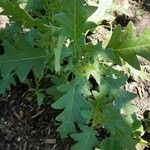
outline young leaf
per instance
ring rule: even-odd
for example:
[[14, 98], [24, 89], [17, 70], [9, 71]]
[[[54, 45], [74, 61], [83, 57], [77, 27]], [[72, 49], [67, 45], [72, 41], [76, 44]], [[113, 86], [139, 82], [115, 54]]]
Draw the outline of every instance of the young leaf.
[[121, 30], [121, 26], [117, 26], [113, 32], [113, 34], [110, 41], [107, 46], [107, 48], [113, 48], [113, 50], [115, 54], [118, 58], [120, 57], [129, 64], [135, 68], [139, 70], [140, 68], [139, 61], [138, 63], [137, 55], [141, 56], [145, 58], [150, 61], [150, 50], [149, 52], [150, 46], [150, 40], [149, 36], [150, 34], [150, 30], [145, 31], [143, 35], [139, 37], [136, 37], [135, 34], [134, 27], [132, 23], [130, 22], [124, 31]]
[[60, 64], [61, 52], [65, 39], [63, 36], [59, 36], [56, 48], [54, 48], [55, 58], [55, 70], [56, 72], [60, 72]]
[[101, 116], [102, 118], [101, 114], [101, 112], [102, 114], [101, 109], [104, 109], [104, 106], [106, 102], [105, 99], [107, 93], [107, 89], [106, 91], [107, 87], [105, 85], [101, 85], [101, 89], [100, 92], [93, 91], [93, 95], [95, 99], [95, 101], [93, 101], [92, 106], [93, 106], [92, 109], [92, 126], [94, 126], [100, 123], [101, 123], [102, 119]]
[[82, 96], [81, 91], [81, 85], [82, 81], [80, 79], [78, 82], [78, 80], [70, 83], [67, 93], [53, 104], [52, 105], [53, 108], [58, 109], [64, 109], [62, 113], [56, 118], [57, 120], [62, 122], [62, 123], [58, 129], [59, 132], [61, 133], [62, 137], [65, 137], [67, 134], [75, 132], [75, 122], [80, 123], [85, 123], [85, 120], [82, 114], [82, 110], [88, 111], [89, 110], [91, 106], [86, 99]]
[[43, 103], [45, 95], [42, 93], [37, 93], [37, 99], [38, 105], [40, 108]]
[[79, 133], [71, 134], [71, 137], [76, 141], [78, 142], [72, 146], [71, 149], [74, 150], [81, 150], [79, 149], [84, 150], [93, 150], [93, 148], [97, 142], [96, 136], [97, 132], [91, 127], [90, 127], [83, 125], [79, 125], [79, 126], [82, 131], [83, 132]]

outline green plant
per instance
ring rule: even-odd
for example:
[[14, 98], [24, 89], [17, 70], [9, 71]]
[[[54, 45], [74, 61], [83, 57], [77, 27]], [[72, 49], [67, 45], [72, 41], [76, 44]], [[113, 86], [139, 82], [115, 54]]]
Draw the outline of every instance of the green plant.
[[[10, 85], [15, 84], [18, 80], [30, 85], [30, 90], [33, 91], [38, 101], [39, 107], [43, 102], [45, 93], [53, 97], [54, 102], [52, 105], [53, 108], [62, 110], [62, 113], [56, 119], [61, 123], [57, 130], [63, 138], [70, 135], [77, 143], [71, 147], [75, 150], [91, 150], [94, 146], [103, 150], [124, 150], [122, 149], [134, 150], [136, 145], [140, 140], [140, 134], [142, 131], [141, 123], [135, 115], [136, 109], [130, 102], [137, 95], [123, 90], [122, 86], [125, 85], [128, 78], [123, 71], [119, 71], [114, 68], [115, 64], [122, 66], [125, 62], [137, 69], [141, 69], [136, 55], [138, 55], [150, 60], [150, 30], [148, 30], [140, 37], [136, 37], [133, 24], [131, 22], [124, 30], [118, 25], [114, 30], [112, 36], [106, 48], [102, 48], [102, 42], [95, 45], [86, 42], [86, 35], [87, 31], [96, 28], [96, 23], [86, 21], [96, 9], [96, 7], [88, 6], [84, 0], [57, 0], [53, 1], [43, 0], [32, 0], [20, 1], [28, 3], [25, 10], [21, 9], [15, 0], [0, 0], [0, 6], [4, 9], [2, 13], [8, 16], [11, 22], [5, 28], [1, 30], [0, 35], [1, 45], [4, 49], [4, 53], [0, 57], [0, 67], [1, 73], [0, 88], [0, 92], [4, 93], [6, 89], [10, 89]], [[98, 138], [100, 134], [97, 129], [105, 128], [110, 135], [109, 137], [99, 141]], [[42, 87], [42, 79], [50, 80], [51, 84], [46, 89]]]

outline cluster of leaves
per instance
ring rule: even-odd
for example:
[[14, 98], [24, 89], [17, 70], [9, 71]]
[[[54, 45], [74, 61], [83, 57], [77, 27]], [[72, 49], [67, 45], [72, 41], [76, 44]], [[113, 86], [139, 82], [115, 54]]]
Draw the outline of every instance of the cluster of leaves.
[[[135, 115], [136, 109], [130, 102], [136, 95], [127, 91], [123, 90], [122, 86], [126, 84], [128, 77], [121, 71], [116, 70], [114, 66], [118, 65], [122, 66], [125, 62], [137, 69], [141, 69], [136, 55], [138, 55], [150, 60], [150, 30], [147, 30], [141, 37], [136, 37], [133, 24], [131, 22], [124, 30], [118, 25], [114, 30], [112, 36], [106, 48], [102, 48], [102, 42], [95, 45], [86, 42], [86, 32], [98, 26], [94, 23], [87, 20], [93, 14], [96, 9], [94, 6], [90, 6], [83, 0], [23, 0], [19, 1], [13, 0], [0, 0], [0, 6], [4, 9], [1, 14], [9, 16], [10, 22], [5, 29], [0, 30], [1, 47], [4, 49], [3, 53], [0, 57], [0, 69], [1, 73], [0, 86], [0, 93], [5, 93], [6, 90], [10, 89], [10, 86], [18, 81], [29, 84], [31, 88], [35, 93], [39, 106], [43, 103], [45, 93], [53, 97], [54, 102], [52, 105], [53, 108], [62, 110], [62, 113], [55, 119], [61, 123], [57, 130], [60, 132], [62, 138], [69, 136], [75, 140], [76, 144], [72, 146], [72, 150], [92, 150], [94, 147], [103, 150], [124, 150], [122, 149], [134, 150], [136, 145], [139, 141], [140, 134], [142, 130], [140, 122]], [[97, 132], [101, 128], [105, 128], [109, 134], [107, 138], [99, 140], [102, 133]], [[42, 88], [41, 81], [44, 77], [52, 83], [47, 89]], [[26, 2], [25, 10], [19, 7], [20, 2]], [[31, 84], [31, 73], [34, 81], [34, 84]]]

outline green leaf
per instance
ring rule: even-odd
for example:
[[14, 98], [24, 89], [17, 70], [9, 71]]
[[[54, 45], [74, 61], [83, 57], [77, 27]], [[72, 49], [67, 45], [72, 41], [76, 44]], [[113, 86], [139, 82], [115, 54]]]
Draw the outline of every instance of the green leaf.
[[132, 66], [137, 69], [140, 69], [140, 66], [137, 57], [137, 55], [141, 56], [145, 58], [150, 61], [150, 37], [149, 39], [150, 34], [150, 30], [145, 31], [143, 35], [139, 37], [137, 37], [135, 36], [135, 32], [133, 24], [130, 22], [126, 28], [122, 31], [121, 28], [121, 26], [117, 26], [113, 32], [111, 39], [107, 46], [107, 48], [113, 48], [113, 50], [116, 56], [121, 58], [125, 61]]
[[121, 144], [120, 146], [120, 141], [116, 138], [112, 137], [114, 138], [110, 137], [112, 138], [108, 138], [104, 139], [101, 143], [101, 147], [100, 145], [101, 150], [123, 150]]
[[7, 27], [3, 30], [1, 32], [3, 36], [3, 38], [9, 40], [7, 41], [12, 40], [12, 38], [20, 34], [21, 31], [22, 33], [22, 29], [21, 24], [17, 23], [12, 23], [5, 26]]
[[20, 8], [18, 4], [14, 2], [10, 2], [9, 0], [0, 0], [0, 7], [2, 7], [4, 9], [3, 14], [10, 16], [11, 15], [14, 19], [19, 21], [20, 23], [20, 21], [27, 27], [32, 27], [36, 26], [42, 29], [52, 30], [51, 29], [51, 27], [43, 23], [39, 20], [36, 20], [31, 17], [26, 11]]
[[107, 87], [107, 92], [110, 96], [112, 100], [113, 102], [114, 100], [115, 107], [120, 110], [124, 111], [124, 120], [125, 118], [127, 122], [131, 125], [132, 125], [133, 121], [134, 121], [132, 117], [132, 115], [136, 112], [137, 112], [138, 109], [129, 102], [134, 99], [136, 96], [136, 94], [126, 91], [118, 87], [125, 85], [127, 78], [125, 77], [127, 76], [116, 79], [108, 78], [104, 78], [102, 79], [102, 83], [106, 85]]
[[117, 89], [119, 90], [114, 91], [115, 97], [114, 101], [115, 100], [116, 107], [119, 108], [125, 108], [127, 104], [128, 105], [130, 104], [128, 103], [136, 97], [136, 94], [129, 92], [121, 89]]
[[94, 11], [95, 7], [90, 7], [86, 5], [85, 7], [84, 2], [83, 0], [71, 0], [73, 1], [67, 0], [63, 0], [59, 3], [61, 3], [62, 13], [56, 14], [55, 17], [58, 22], [62, 25], [62, 28], [64, 36], [72, 40], [76, 40], [81, 37], [81, 35], [91, 27], [91, 23], [89, 22], [87, 22], [87, 20], [90, 14]]
[[14, 75], [9, 75], [11, 76], [8, 76], [4, 78], [0, 79], [0, 94], [4, 94], [6, 90], [10, 90], [10, 85], [13, 84], [14, 86], [15, 82], [13, 76]]
[[94, 126], [100, 123], [101, 123], [102, 119], [102, 118], [101, 114], [102, 116], [101, 108], [102, 110], [104, 106], [106, 102], [105, 103], [105, 98], [107, 93], [107, 89], [106, 91], [107, 87], [105, 85], [101, 85], [101, 89], [100, 92], [94, 91], [93, 90], [93, 95], [95, 99], [95, 101], [93, 101], [92, 106], [93, 106], [91, 112], [92, 110], [92, 126]]
[[86, 73], [86, 78], [89, 79], [90, 77], [90, 75], [94, 77], [98, 84], [100, 84], [100, 72], [98, 59], [100, 52], [102, 49], [102, 45], [100, 44], [95, 45], [89, 44], [85, 44], [87, 45], [80, 46], [79, 50], [80, 58], [81, 63], [80, 63], [82, 70], [82, 71]]
[[37, 99], [38, 105], [40, 108], [43, 103], [45, 95], [42, 93], [37, 93]]
[[31, 11], [40, 10], [44, 8], [44, 4], [45, 2], [44, 1], [46, 0], [27, 0], [27, 5], [25, 9], [28, 11]]
[[110, 148], [114, 148], [116, 146], [116, 142], [118, 141], [118, 145], [117, 143], [119, 150], [122, 146], [122, 149], [131, 149], [135, 150], [136, 141], [133, 140], [132, 135], [132, 134], [134, 130], [132, 127], [132, 124], [130, 124], [125, 120], [123, 115], [121, 115], [119, 111], [114, 107], [111, 106], [105, 110], [104, 111], [102, 115], [102, 123], [107, 130], [111, 133], [111, 138], [105, 140], [105, 143], [102, 143], [102, 144], [104, 148], [104, 144], [106, 149], [107, 150], [108, 146]]
[[55, 58], [55, 70], [56, 72], [60, 72], [60, 67], [62, 66], [60, 66], [61, 52], [64, 42], [66, 38], [62, 37], [64, 36], [59, 36], [56, 48], [54, 48]]
[[79, 47], [79, 50], [78, 50], [80, 53], [81, 59], [82, 57], [81, 61], [85, 61], [87, 65], [89, 63], [94, 63], [97, 59], [99, 54], [101, 54], [102, 48], [102, 44], [100, 43], [96, 45], [94, 45], [90, 43], [86, 44], [85, 44]]
[[99, 64], [97, 62], [91, 65], [90, 64], [86, 66], [83, 67], [86, 67], [86, 73], [87, 81], [90, 77], [90, 76], [94, 77], [94, 78], [99, 85], [100, 85], [100, 79], [101, 81], [100, 76], [101, 78], [100, 73]]
[[[119, 137], [115, 136], [117, 137], [110, 137], [103, 140], [100, 145], [101, 150], [136, 150], [136, 149], [135, 147], [136, 143], [130, 136], [126, 137], [126, 134], [125, 136]], [[122, 138], [123, 141], [122, 142], [120, 138]]]
[[[114, 69], [114, 64], [121, 64], [123, 60], [136, 68], [140, 68], [137, 57], [139, 55], [150, 60], [149, 46], [150, 40], [149, 38], [150, 30], [145, 31], [143, 35], [138, 37], [134, 34], [134, 30], [131, 23], [123, 31], [119, 25], [115, 30], [106, 50], [102, 48], [102, 44], [93, 45], [90, 43], [86, 43], [86, 33], [97, 25], [88, 20], [89, 16], [94, 12], [96, 7], [88, 6], [85, 0], [42, 0], [27, 0], [27, 8], [21, 9], [18, 4], [18, 0], [0, 0], [0, 7], [4, 8], [1, 14], [5, 14], [10, 18], [10, 23], [0, 33], [0, 39], [5, 50], [4, 54], [0, 56], [0, 69], [2, 77], [0, 81], [0, 93], [4, 93], [6, 89], [10, 89], [10, 85], [15, 83], [13, 75], [17, 76], [22, 82], [27, 81], [27, 76], [31, 70], [38, 81], [44, 76], [43, 80], [50, 81], [50, 88], [44, 89], [41, 82], [40, 89], [30, 89], [35, 92], [39, 107], [42, 105], [45, 95], [41, 92], [46, 91], [54, 101], [53, 107], [61, 112], [56, 119], [60, 124], [57, 130], [63, 138], [70, 134], [72, 138], [77, 142], [72, 147], [73, 150], [91, 150], [97, 146], [97, 132], [93, 129], [105, 128], [110, 135], [103, 140], [99, 146], [103, 150], [134, 150], [136, 143], [133, 139], [138, 139], [142, 130], [140, 123], [135, 118], [135, 110], [130, 102], [136, 95], [122, 89], [126, 82], [128, 77], [123, 75], [123, 71], [118, 71]], [[99, 1], [99, 11], [101, 11], [100, 18], [95, 18], [103, 20], [104, 13], [107, 13], [107, 6], [102, 7], [107, 0]], [[93, 84], [91, 80], [91, 76], [95, 79]], [[34, 19], [30, 16], [37, 17]], [[100, 134], [98, 138], [102, 136]]]
[[78, 142], [72, 146], [71, 149], [74, 150], [93, 150], [93, 148], [97, 143], [96, 135], [97, 133], [93, 128], [83, 125], [79, 125], [81, 130], [83, 131], [80, 133], [71, 134], [71, 137], [76, 141]]
[[[55, 100], [59, 99], [62, 95], [62, 93], [65, 93], [61, 91], [58, 89], [58, 87], [63, 85], [64, 83], [65, 85], [66, 80], [64, 78], [60, 78], [57, 76], [53, 75], [49, 76], [51, 77], [51, 80], [54, 85], [51, 87], [50, 87], [46, 90], [47, 94], [48, 94], [54, 97]], [[64, 91], [64, 88], [60, 88], [63, 89]]]
[[[102, 111], [106, 108], [107, 104], [115, 102], [115, 107], [120, 110], [121, 109], [123, 108], [130, 117], [133, 112], [134, 111], [130, 111], [131, 113], [128, 112], [130, 108], [131, 109], [129, 102], [131, 100], [135, 97], [135, 94], [125, 91], [119, 88], [124, 85], [125, 85], [127, 78], [128, 77], [124, 76], [117, 79], [115, 79], [108, 77], [103, 77], [101, 78], [101, 82], [99, 90], [99, 92], [93, 91], [93, 95], [95, 99], [96, 100], [91, 103], [93, 103], [92, 112], [93, 126], [94, 126], [99, 123], [101, 123], [101, 117]], [[126, 110], [128, 107], [128, 111]]]
[[[96, 26], [95, 25], [95, 24], [91, 22], [87, 21], [88, 18], [90, 14], [92, 14], [93, 11], [94, 13], [95, 7], [85, 5], [85, 2], [82, 0], [71, 0], [73, 1], [67, 0], [63, 0], [59, 2], [61, 6], [61, 10], [59, 14], [54, 15], [55, 20], [60, 24], [62, 35], [67, 38], [70, 39], [71, 42], [69, 46], [70, 50], [71, 51], [73, 55], [77, 56], [77, 54], [81, 55], [80, 51], [80, 47], [84, 45], [85, 41], [84, 40], [85, 32], [90, 29]], [[69, 69], [72, 64], [72, 62], [69, 62], [70, 63], [68, 65]], [[76, 59], [75, 57], [74, 59]], [[77, 59], [76, 61], [78, 61]]]
[[136, 97], [136, 94], [126, 91], [121, 89], [120, 87], [126, 84], [127, 78], [126, 76], [122, 77], [121, 77], [117, 79], [109, 78], [111, 77], [106, 77], [102, 78], [101, 82], [103, 82], [101, 83], [107, 86], [107, 91], [110, 93], [112, 93], [115, 103], [117, 108], [120, 109], [126, 107], [126, 104], [127, 106], [129, 102]]
[[30, 70], [33, 69], [34, 72], [37, 77], [41, 78], [43, 75], [44, 68], [46, 56], [45, 51], [44, 53], [43, 49], [34, 48], [24, 37], [18, 37], [18, 39], [13, 42], [9, 43], [11, 42], [5, 41], [4, 44], [5, 54], [2, 56], [0, 56], [0, 62], [1, 72], [3, 77], [9, 76], [9, 75], [14, 69], [17, 73], [17, 74], [21, 81], [24, 81], [26, 78]]
[[70, 83], [67, 93], [53, 104], [52, 105], [53, 108], [58, 109], [64, 109], [62, 113], [56, 118], [57, 120], [62, 122], [63, 123], [59, 126], [58, 131], [61, 133], [62, 137], [65, 137], [67, 134], [75, 132], [75, 122], [78, 123], [85, 123], [85, 120], [82, 114], [82, 110], [86, 111], [88, 112], [91, 106], [89, 102], [82, 96], [81, 91], [81, 85], [82, 81], [80, 79], [78, 82], [78, 80]]
[[127, 133], [125, 134], [131, 133], [131, 125], [130, 125], [126, 122], [124, 121], [123, 117], [120, 113], [120, 111], [119, 111], [112, 106], [113, 107], [108, 107], [108, 109], [104, 110], [102, 114], [102, 123], [104, 126], [111, 134], [112, 135], [114, 136], [118, 134], [121, 136], [123, 136], [125, 131]]
[[[98, 93], [94, 91], [93, 94], [95, 99], [96, 100], [91, 103], [93, 104], [92, 111], [92, 125], [95, 126], [99, 124], [103, 125], [111, 135], [111, 138], [115, 138], [116, 139], [111, 139], [107, 141], [107, 138], [104, 145], [102, 146], [106, 148], [106, 150], [112, 147], [113, 149], [115, 146], [117, 140], [121, 144], [117, 147], [119, 148], [121, 147], [122, 149], [127, 147], [127, 149], [129, 148], [129, 144], [127, 143], [130, 143], [134, 150], [135, 144], [136, 142], [131, 138], [132, 134], [135, 129], [133, 127], [134, 120], [133, 115], [135, 111], [132, 106], [129, 102], [135, 97], [135, 94], [130, 93], [121, 89], [120, 87], [124, 85], [126, 82], [127, 78], [128, 77], [124, 76], [117, 79], [114, 79], [110, 77], [102, 77], [101, 80], [101, 85]], [[113, 143], [109, 143], [110, 141], [115, 142]]]

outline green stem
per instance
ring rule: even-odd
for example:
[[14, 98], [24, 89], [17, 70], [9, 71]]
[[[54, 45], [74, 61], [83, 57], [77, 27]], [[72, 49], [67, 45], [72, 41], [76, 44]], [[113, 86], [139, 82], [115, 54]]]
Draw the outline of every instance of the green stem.
[[39, 90], [39, 85], [40, 79], [39, 81], [35, 74], [33, 71], [33, 73], [35, 81], [35, 94], [36, 96]]

